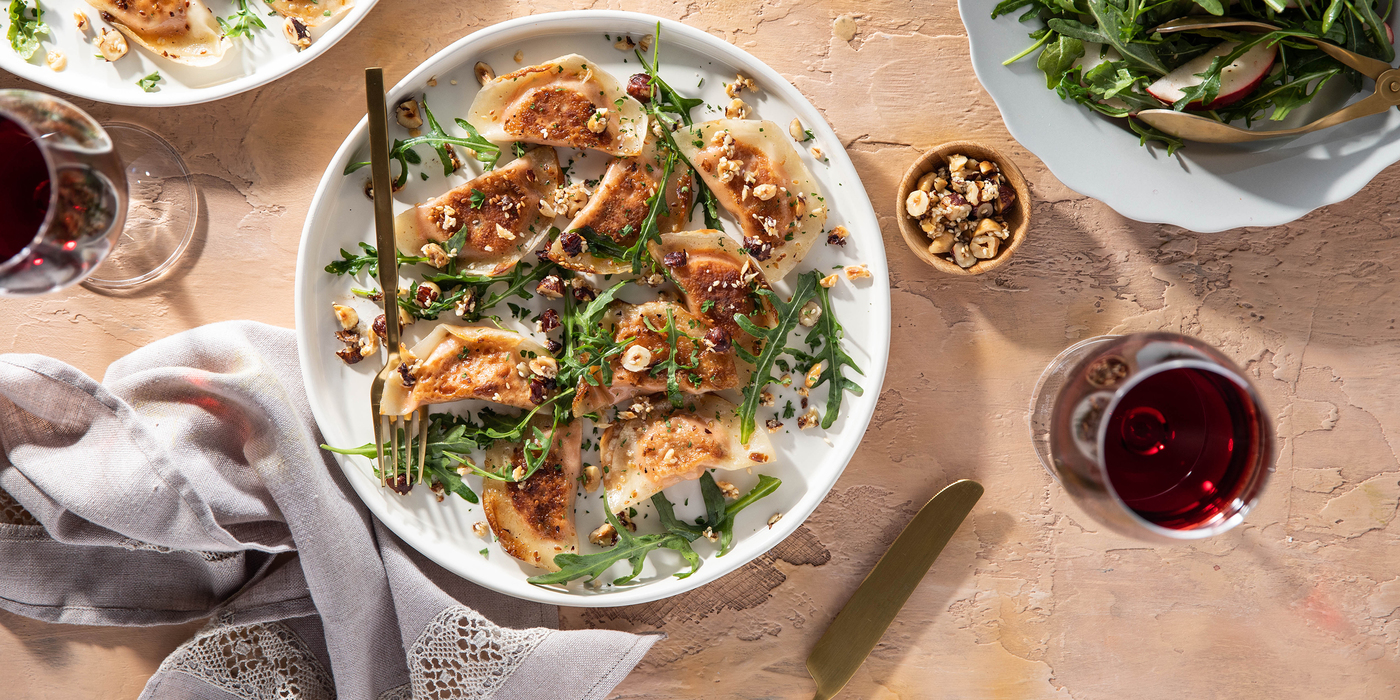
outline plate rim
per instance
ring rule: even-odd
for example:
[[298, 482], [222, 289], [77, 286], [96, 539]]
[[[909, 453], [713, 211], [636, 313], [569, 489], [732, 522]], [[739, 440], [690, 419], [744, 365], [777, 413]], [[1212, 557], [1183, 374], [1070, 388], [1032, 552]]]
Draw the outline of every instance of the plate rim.
[[[263, 74], [256, 71], [229, 81], [204, 88], [191, 88], [171, 93], [165, 98], [163, 90], [151, 93], [142, 92], [139, 99], [126, 98], [129, 91], [107, 93], [102, 90], [71, 89], [63, 84], [62, 73], [22, 61], [24, 65], [34, 69], [17, 72], [8, 66], [0, 65], [2, 71], [67, 95], [109, 105], [136, 107], [176, 107], [202, 104], [230, 97], [265, 86], [292, 74], [315, 60], [353, 30], [375, 6], [378, 0], [356, 0], [355, 5], [308, 48], [298, 53], [285, 69], [274, 70]], [[149, 51], [133, 44], [131, 51]], [[277, 24], [265, 31], [281, 32]]]
[[[1103, 203], [1125, 218], [1148, 224], [1162, 224], [1176, 226], [1198, 233], [1217, 233], [1237, 228], [1265, 228], [1285, 225], [1298, 220], [1318, 209], [1343, 202], [1360, 192], [1384, 170], [1400, 160], [1400, 152], [1389, 162], [1382, 163], [1383, 157], [1353, 170], [1367, 175], [1338, 189], [1331, 182], [1320, 203], [1305, 209], [1297, 205], [1259, 207], [1210, 212], [1212, 218], [1192, 217], [1187, 206], [1182, 208], [1183, 214], [1175, 217], [1165, 214], [1162, 207], [1152, 206], [1149, 198], [1125, 196], [1109, 184], [1109, 178], [1096, 178], [1091, 174], [1072, 167], [1061, 157], [1046, 158], [1043, 153], [1054, 152], [1044, 141], [1044, 135], [1030, 126], [1007, 116], [1008, 107], [1004, 105], [1014, 86], [995, 77], [989, 82], [991, 72], [986, 69], [994, 64], [992, 70], [1005, 69], [1000, 60], [988, 57], [986, 41], [980, 44], [966, 12], [980, 10], [990, 13], [990, 7], [979, 8], [969, 0], [958, 0], [959, 17], [968, 36], [970, 62], [979, 83], [992, 99], [1009, 134], [1035, 156], [1065, 186], [1078, 193]], [[1015, 15], [1004, 15], [992, 21], [1015, 21]], [[1086, 112], [1078, 105], [1065, 104], [1066, 108]], [[1400, 12], [1387, 22], [1395, 26]], [[1095, 115], [1084, 113], [1080, 117], [1089, 118]], [[1205, 144], [1192, 144], [1199, 149]]]
[[[865, 206], [846, 214], [846, 221], [873, 230], [869, 242], [862, 241], [862, 260], [872, 271], [873, 282], [866, 290], [877, 317], [875, 342], [871, 347], [871, 363], [862, 382], [873, 395], [868, 401], [850, 401], [845, 419], [855, 437], [848, 443], [836, 442], [829, 458], [840, 463], [819, 479], [808, 479], [808, 490], [772, 529], [779, 532], [770, 546], [745, 559], [709, 557], [699, 572], [681, 581], [671, 577], [644, 585], [616, 589], [604, 594], [580, 595], [527, 584], [528, 588], [513, 590], [465, 574], [430, 547], [420, 545], [421, 537], [404, 524], [380, 516], [375, 501], [361, 491], [376, 489], [366, 481], [352, 477], [352, 470], [363, 470], [343, 455], [332, 455], [367, 510], [408, 545], [453, 574], [483, 587], [514, 598], [570, 607], [615, 607], [651, 602], [687, 592], [718, 579], [750, 563], [792, 534], [828, 495], [863, 442], [877, 405], [888, 363], [892, 329], [892, 299], [887, 257], [878, 217], [853, 162], [843, 146], [828, 153], [828, 163], [843, 171], [842, 181], [860, 185], [849, 190], [849, 195]], [[439, 73], [449, 56], [499, 35], [558, 26], [571, 33], [565, 24], [576, 19], [654, 25], [659, 21], [666, 33], [683, 36], [714, 51], [716, 56], [743, 67], [762, 80], [811, 126], [825, 144], [842, 143], [818, 109], [788, 80], [764, 62], [740, 48], [687, 24], [646, 13], [611, 10], [571, 10], [518, 17], [485, 27], [455, 41], [428, 57], [387, 92], [390, 96], [399, 95]], [[299, 359], [309, 404], [319, 427], [322, 415], [330, 415], [312, 386], [318, 386], [310, 369], [318, 359], [311, 356], [311, 343], [301, 342], [305, 330], [314, 325], [308, 316], [310, 265], [309, 257], [316, 211], [331, 204], [333, 184], [343, 177], [335, 167], [358, 149], [367, 129], [367, 117], [362, 117], [353, 127], [329, 163], [309, 207], [299, 246], [295, 277], [294, 306]]]

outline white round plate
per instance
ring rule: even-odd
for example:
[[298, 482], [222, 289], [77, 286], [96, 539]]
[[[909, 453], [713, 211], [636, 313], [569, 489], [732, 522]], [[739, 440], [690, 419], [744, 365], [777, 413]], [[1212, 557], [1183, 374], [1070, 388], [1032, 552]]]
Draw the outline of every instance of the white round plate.
[[[496, 544], [473, 533], [472, 524], [485, 521], [481, 508], [455, 495], [440, 503], [422, 486], [405, 498], [379, 487], [368, 459], [340, 458], [345, 474], [369, 509], [410, 545], [454, 573], [493, 590], [524, 599], [571, 606], [617, 606], [646, 602], [688, 591], [741, 567], [791, 534], [824, 498], [860, 443], [878, 397], [888, 355], [890, 319], [888, 273], [878, 222], [856, 171], [830, 127], [791, 84], [751, 55], [702, 31], [661, 19], [661, 76], [682, 94], [704, 98], [710, 104], [727, 104], [723, 85], [740, 72], [755, 79], [762, 92], [744, 94], [758, 117], [786, 126], [796, 115], [830, 156], [828, 162], [817, 162], [800, 146], [830, 209], [827, 226], [846, 225], [851, 237], [844, 249], [819, 242], [794, 273], [865, 262], [874, 277], [854, 284], [843, 279], [831, 291], [836, 317], [845, 325], [845, 346], [865, 373], [854, 377], [866, 390], [862, 396], [846, 395], [840, 417], [830, 430], [797, 431], [794, 419], [784, 420], [785, 428], [771, 435], [780, 458], [758, 470], [720, 473], [745, 492], [756, 483], [758, 471], [781, 478], [782, 487], [738, 516], [734, 550], [717, 558], [715, 546], [702, 538], [694, 545], [705, 561], [697, 574], [681, 580], [670, 575], [683, 569], [680, 558], [668, 549], [652, 553], [636, 585], [587, 588], [578, 580], [566, 590], [530, 585], [525, 578], [544, 572], [507, 556]], [[311, 207], [300, 248], [296, 284], [296, 319], [303, 372], [314, 415], [329, 445], [356, 446], [372, 442], [367, 388], [380, 363], [370, 360], [348, 367], [337, 358], [331, 302], [349, 299], [351, 282], [322, 270], [342, 249], [373, 241], [372, 204], [363, 191], [369, 171], [342, 175], [347, 163], [368, 160], [367, 124], [362, 119], [329, 165]], [[394, 102], [422, 93], [441, 125], [465, 115], [478, 87], [472, 72], [476, 61], [487, 61], [498, 73], [578, 52], [623, 81], [640, 69], [632, 52], [619, 52], [608, 37], [626, 33], [637, 39], [656, 30], [657, 17], [612, 11], [573, 11], [527, 17], [499, 24], [461, 39], [421, 65], [389, 92]], [[472, 178], [480, 169], [469, 159], [465, 171], [446, 178], [429, 148], [420, 147], [423, 163], [413, 169], [407, 187], [394, 195], [398, 212]], [[579, 489], [576, 514], [582, 552], [601, 551], [586, 541], [589, 532], [604, 521], [599, 492], [588, 494]], [[682, 519], [704, 515], [696, 481], [666, 489]], [[600, 174], [606, 156], [560, 148], [561, 164], [572, 158], [575, 181]], [[773, 385], [777, 406], [759, 410], [759, 425], [790, 401], [800, 404], [793, 389]], [[641, 533], [658, 531], [649, 501], [634, 518]], [[507, 327], [534, 332], [515, 320], [503, 304], [497, 308]], [[410, 344], [434, 325], [421, 320], [408, 328]], [[826, 388], [813, 391], [813, 406], [825, 406]], [[465, 402], [438, 409], [474, 410], [480, 403]], [[619, 564], [599, 581], [611, 581], [626, 572]], [[704, 106], [693, 113], [699, 122], [716, 116]], [[597, 443], [593, 424], [585, 422], [584, 440]], [[597, 452], [585, 449], [584, 462], [597, 464]], [[391, 138], [404, 138], [404, 130], [391, 122]], [[629, 286], [636, 301], [650, 294]], [[775, 512], [784, 516], [770, 528], [766, 523]], [[471, 476], [467, 482], [479, 492], [479, 480]], [[775, 284], [781, 294], [791, 290], [787, 284]], [[521, 303], [542, 309], [538, 299]], [[788, 343], [800, 344], [801, 330]], [[520, 50], [524, 64], [512, 59]]]
[[[249, 5], [267, 25], [266, 29], [254, 28], [252, 37], [235, 38], [222, 61], [211, 67], [196, 67], [177, 64], [129, 41], [130, 52], [113, 63], [98, 57], [94, 38], [106, 24], [97, 16], [99, 11], [82, 0], [40, 0], [44, 10], [43, 20], [51, 30], [29, 61], [21, 60], [7, 42], [0, 41], [0, 69], [66, 94], [110, 104], [149, 107], [192, 105], [222, 99], [269, 83], [312, 61], [348, 33], [362, 20], [378, 0], [359, 0], [332, 24], [312, 29], [313, 44], [299, 53], [283, 36], [281, 16], [270, 16], [262, 0], [249, 0]], [[227, 18], [236, 12], [236, 0], [204, 0], [214, 15]], [[52, 71], [45, 63], [45, 51], [56, 48], [68, 58], [64, 71]], [[137, 81], [157, 70], [162, 78], [151, 93], [143, 91]], [[91, 27], [84, 35], [78, 32], [72, 12], [80, 10], [87, 15]]]
[[[1272, 226], [1288, 223], [1319, 207], [1345, 200], [1355, 194], [1383, 169], [1400, 159], [1400, 112], [1393, 110], [1293, 139], [1281, 139], [1246, 145], [1217, 145], [1189, 142], [1171, 158], [1161, 146], [1143, 147], [1122, 121], [1103, 117], [1074, 102], [1062, 101], [1046, 84], [1033, 55], [1007, 67], [1000, 64], [1033, 43], [1026, 34], [1043, 25], [1037, 20], [1018, 22], [1020, 11], [990, 19], [991, 4], [973, 0], [959, 0], [959, 10], [970, 39], [971, 58], [978, 78], [995, 101], [1012, 136], [1043, 161], [1056, 177], [1071, 189], [1102, 201], [1126, 217], [1150, 223], [1167, 223], [1206, 233], [1244, 226]], [[1342, 105], [1336, 101], [1313, 111], [1318, 118]], [[1367, 80], [1362, 92], [1349, 99], [1354, 102], [1370, 94], [1373, 85]]]

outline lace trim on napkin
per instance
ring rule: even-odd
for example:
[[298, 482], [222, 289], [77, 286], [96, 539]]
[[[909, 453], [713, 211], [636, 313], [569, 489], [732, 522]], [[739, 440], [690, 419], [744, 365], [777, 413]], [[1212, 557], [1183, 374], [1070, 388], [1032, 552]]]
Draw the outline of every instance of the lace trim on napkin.
[[381, 694], [376, 700], [413, 700], [412, 687], [411, 682], [406, 684], [390, 689]]
[[179, 672], [195, 677], [242, 700], [334, 700], [336, 695], [332, 679], [303, 641], [287, 626], [277, 621], [239, 626], [228, 625], [216, 618], [192, 639], [179, 647], [162, 663], [157, 673]]
[[409, 652], [409, 665], [413, 699], [419, 700], [474, 700], [488, 698], [499, 689], [550, 631], [542, 628], [515, 630], [498, 627], [476, 612], [463, 606], [449, 606], [437, 615], [426, 627]]
[[42, 525], [33, 515], [26, 510], [4, 490], [0, 490], [0, 524], [6, 524], [22, 526], [37, 526]]

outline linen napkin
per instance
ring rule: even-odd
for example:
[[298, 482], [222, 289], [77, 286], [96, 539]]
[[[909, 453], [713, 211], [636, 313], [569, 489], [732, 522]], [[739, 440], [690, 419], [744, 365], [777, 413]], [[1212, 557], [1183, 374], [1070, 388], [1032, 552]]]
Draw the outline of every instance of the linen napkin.
[[0, 608], [54, 623], [144, 626], [211, 618], [207, 626], [163, 661], [141, 698], [401, 700], [603, 698], [640, 660], [659, 636], [607, 631], [558, 631], [556, 608], [507, 598], [459, 579], [407, 547], [369, 513], [325, 452], [304, 393], [293, 331], [250, 322], [207, 325], [151, 344], [112, 364], [101, 384], [62, 362], [38, 355], [0, 354]]

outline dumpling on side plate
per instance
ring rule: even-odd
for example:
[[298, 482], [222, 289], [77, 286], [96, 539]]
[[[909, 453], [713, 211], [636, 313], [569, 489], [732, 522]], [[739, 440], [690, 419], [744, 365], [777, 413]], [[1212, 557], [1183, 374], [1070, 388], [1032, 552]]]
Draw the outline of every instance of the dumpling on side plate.
[[486, 139], [499, 142], [513, 141], [598, 150], [617, 156], [632, 157], [641, 153], [647, 125], [644, 109], [615, 78], [579, 54], [571, 54], [494, 78], [483, 86], [474, 98], [467, 119]]
[[[558, 427], [543, 465], [523, 482], [507, 482], [483, 477], [482, 505], [488, 522], [503, 549], [512, 556], [525, 562], [550, 571], [558, 571], [553, 558], [559, 553], [577, 553], [574, 507], [578, 476], [581, 469], [581, 422], [576, 421]], [[485, 461], [488, 470], [504, 473], [527, 469], [523, 445], [499, 441], [486, 450]], [[550, 418], [535, 418], [534, 425], [548, 434], [551, 424]]]
[[341, 15], [354, 7], [354, 0], [264, 0], [270, 9], [285, 18], [294, 18], [300, 21], [307, 27], [314, 27], [335, 22]]
[[686, 308], [726, 334], [730, 342], [739, 344], [751, 353], [757, 354], [761, 344], [759, 340], [742, 329], [735, 320], [735, 315], [744, 315], [761, 327], [772, 327], [777, 321], [771, 302], [756, 293], [757, 289], [768, 289], [769, 285], [757, 263], [723, 232], [712, 230], [695, 230], [661, 235], [661, 244], [651, 243], [649, 247], [652, 257], [665, 265], [671, 277], [682, 290]]
[[826, 214], [817, 185], [783, 128], [770, 121], [722, 119], [697, 124], [678, 133], [677, 144], [725, 209], [737, 219], [742, 229], [741, 243], [760, 264], [769, 280], [781, 280], [799, 263], [823, 232]]
[[658, 409], [639, 417], [613, 423], [604, 430], [600, 443], [600, 462], [605, 471], [604, 481], [607, 503], [614, 513], [646, 500], [671, 485], [697, 478], [707, 469], [737, 470], [762, 465], [775, 459], [775, 452], [765, 431], [755, 431], [747, 446], [739, 442], [740, 428], [736, 405], [718, 396], [706, 395], [691, 399], [680, 409], [671, 410], [664, 396], [651, 401]]
[[422, 406], [471, 399], [478, 399], [526, 409], [532, 408], [554, 395], [554, 380], [535, 370], [556, 363], [546, 348], [528, 336], [492, 327], [456, 326], [441, 323], [406, 355], [396, 376], [385, 383], [380, 412], [387, 415], [404, 415]]
[[493, 276], [505, 273], [548, 236], [553, 217], [541, 213], [541, 200], [559, 186], [561, 176], [557, 156], [553, 148], [535, 148], [505, 166], [486, 173], [398, 215], [395, 223], [396, 245], [406, 255], [421, 256], [427, 243], [443, 244], [461, 229], [466, 227], [466, 238], [456, 257], [463, 263], [460, 269], [468, 273]]
[[678, 386], [683, 394], [700, 394], [737, 387], [739, 382], [733, 350], [718, 350], [705, 340], [712, 327], [676, 302], [654, 301], [636, 305], [615, 301], [602, 321], [617, 341], [630, 339], [622, 353], [611, 358], [612, 381], [610, 387], [600, 381], [598, 387], [581, 378], [573, 404], [573, 415], [584, 415], [639, 395], [667, 391], [668, 372], [660, 368], [661, 363], [670, 357], [671, 349], [667, 330], [669, 313], [678, 333], [676, 345], [680, 364], [696, 366], [678, 371]]
[[[550, 259], [568, 269], [601, 274], [631, 273], [631, 265], [614, 258], [596, 254], [576, 232], [586, 227], [602, 239], [609, 240], [625, 251], [636, 242], [649, 210], [648, 201], [653, 195], [664, 171], [663, 152], [654, 136], [648, 135], [643, 152], [638, 156], [611, 160], [589, 202], [565, 228], [565, 233], [553, 241], [548, 250]], [[665, 186], [668, 214], [657, 217], [658, 232], [679, 231], [690, 219], [694, 194], [693, 174], [683, 161], [678, 159]]]
[[88, 4], [97, 9], [102, 20], [111, 24], [137, 44], [176, 63], [193, 66], [211, 66], [221, 62], [231, 42], [223, 36], [215, 16], [201, 0], [87, 0]]

